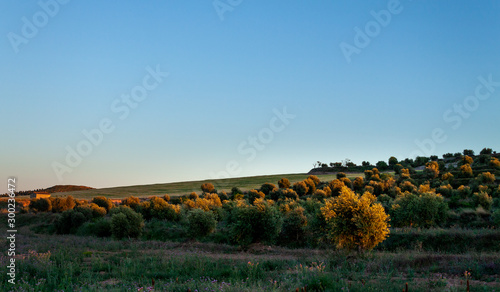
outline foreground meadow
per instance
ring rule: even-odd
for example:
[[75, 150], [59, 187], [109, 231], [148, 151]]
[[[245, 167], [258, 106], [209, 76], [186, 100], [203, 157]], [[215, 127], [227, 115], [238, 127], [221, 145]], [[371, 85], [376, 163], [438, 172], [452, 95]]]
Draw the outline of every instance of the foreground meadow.
[[[407, 282], [410, 291], [466, 291], [468, 276], [471, 291], [500, 291], [500, 253], [491, 251], [458, 253], [427, 251], [421, 246], [393, 251], [379, 249], [363, 255], [348, 254], [332, 249], [291, 249], [254, 243], [245, 249], [236, 246], [194, 241], [179, 242], [147, 240], [122, 240], [72, 235], [51, 235], [35, 233], [32, 229], [39, 224], [21, 215], [27, 224], [19, 230], [17, 241], [17, 277], [15, 285], [7, 284], [7, 277], [5, 273], [0, 274], [3, 291], [190, 291], [260, 291], [303, 291], [303, 287], [310, 291], [402, 291]], [[0, 266], [7, 266], [7, 257], [3, 253], [0, 259]], [[6, 239], [1, 239], [0, 244], [6, 247]]]

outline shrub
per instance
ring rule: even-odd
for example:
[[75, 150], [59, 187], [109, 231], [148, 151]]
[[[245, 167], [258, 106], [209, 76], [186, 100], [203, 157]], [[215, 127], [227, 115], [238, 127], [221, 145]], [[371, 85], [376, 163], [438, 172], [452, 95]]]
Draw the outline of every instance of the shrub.
[[497, 169], [500, 169], [500, 160], [499, 160], [496, 158], [492, 157], [490, 161], [490, 166], [491, 166]]
[[290, 188], [291, 184], [289, 180], [287, 178], [283, 178], [278, 181], [278, 185], [280, 189], [285, 189]]
[[195, 200], [199, 198], [199, 195], [195, 192], [191, 192], [188, 197], [190, 200]]
[[346, 187], [347, 185], [347, 187], [352, 189], [353, 185], [350, 179], [346, 177], [342, 177], [344, 178], [340, 178], [340, 182], [341, 181], [343, 182]]
[[114, 237], [118, 239], [127, 238], [136, 238], [140, 236], [142, 232], [144, 226], [144, 222], [143, 218], [141, 214], [137, 213], [128, 207], [120, 206], [120, 207], [113, 209], [111, 220], [111, 232]]
[[270, 198], [275, 201], [277, 201], [281, 199], [284, 200], [288, 198], [289, 199], [295, 200], [299, 200], [299, 197], [297, 193], [292, 189], [281, 189], [277, 190], [274, 190], [274, 191], [270, 193]]
[[345, 248], [349, 250], [357, 249], [360, 250], [371, 250], [381, 242], [385, 240], [389, 233], [389, 216], [385, 213], [381, 204], [376, 202], [376, 197], [369, 193], [365, 193], [360, 197], [347, 187], [343, 187], [339, 197], [332, 198], [327, 200], [324, 207], [320, 208], [327, 224], [328, 237], [336, 243], [338, 248]]
[[373, 171], [371, 170], [365, 170], [364, 172], [365, 178], [366, 180], [370, 180], [373, 175]]
[[128, 206], [135, 210], [137, 210], [137, 209], [140, 204], [140, 199], [136, 197], [132, 196], [131, 196], [122, 200], [122, 205]]
[[179, 218], [180, 210], [180, 206], [176, 205], [170, 204], [163, 199], [158, 197], [152, 197], [149, 201], [148, 206], [143, 209], [143, 214], [146, 219], [156, 218], [162, 220], [177, 221]]
[[313, 193], [313, 198], [314, 198], [321, 201], [327, 197], [327, 195], [325, 191], [321, 190], [316, 190], [314, 194]]
[[394, 200], [390, 212], [393, 224], [397, 227], [413, 226], [416, 227], [429, 227], [441, 225], [445, 223], [447, 217], [448, 207], [442, 196], [431, 192], [425, 193], [418, 195], [413, 193], [405, 192]]
[[93, 218], [97, 218], [104, 217], [107, 213], [105, 208], [101, 207], [94, 203], [91, 203], [89, 206], [92, 212], [92, 216]]
[[307, 218], [304, 214], [304, 208], [299, 207], [289, 211], [285, 214], [281, 232], [280, 235], [280, 240], [283, 244], [292, 246], [296, 247], [300, 246], [304, 246], [305, 242], [304, 243], [305, 233], [305, 229], [307, 225]]
[[308, 179], [310, 179], [314, 182], [316, 187], [321, 183], [320, 179], [315, 175], [310, 175], [309, 174]]
[[487, 184], [492, 183], [494, 183], [496, 179], [495, 175], [490, 173], [491, 172], [484, 172], [480, 174], [479, 174], [477, 178], [478, 182], [481, 183]]
[[74, 199], [72, 196], [68, 196], [64, 198], [51, 198], [52, 212], [54, 212], [58, 213], [73, 209], [74, 208], [76, 204]]
[[307, 193], [309, 189], [305, 182], [303, 181], [299, 182], [297, 182], [293, 185], [293, 189], [299, 196], [303, 196]]
[[353, 185], [354, 191], [359, 192], [361, 192], [363, 190], [364, 186], [364, 181], [363, 177], [356, 177], [354, 180]]
[[247, 246], [253, 242], [262, 242], [273, 243], [277, 237], [281, 228], [281, 222], [279, 212], [278, 210], [262, 199], [257, 199], [253, 205], [242, 204], [229, 206], [229, 213], [227, 217], [228, 236], [229, 236], [232, 242], [243, 246]]
[[264, 198], [265, 196], [266, 195], [262, 192], [255, 190], [250, 190], [248, 193], [248, 202], [252, 204], [256, 199], [260, 198]]
[[436, 161], [432, 161], [427, 163], [425, 168], [424, 173], [426, 174], [427, 178], [434, 179], [438, 177], [439, 173], [439, 166], [437, 162]]
[[55, 222], [55, 226], [57, 234], [64, 234], [75, 233], [80, 226], [87, 221], [86, 216], [80, 212], [71, 209], [63, 212], [59, 215]]
[[483, 191], [482, 191], [478, 193], [474, 193], [473, 199], [475, 208], [476, 207], [481, 206], [486, 210], [490, 210], [492, 205], [493, 201], [492, 197], [488, 195], [489, 194]]
[[339, 179], [346, 177], [346, 174], [343, 172], [339, 172], [336, 174], [336, 178]]
[[461, 198], [465, 198], [469, 197], [472, 193], [471, 187], [462, 185], [458, 187], [456, 191], [457, 195]]
[[113, 206], [113, 204], [111, 200], [103, 196], [97, 196], [99, 197], [94, 197], [91, 202], [92, 203], [94, 203], [101, 207], [105, 208], [107, 212], [109, 212]]
[[163, 197], [163, 198], [166, 202], [170, 202], [171, 198], [168, 194], [165, 194]]
[[444, 182], [445, 181], [452, 182], [454, 178], [454, 175], [449, 172], [445, 173], [441, 176], [441, 178]]
[[29, 209], [33, 210], [35, 212], [48, 212], [52, 210], [52, 205], [50, 199], [46, 198], [39, 198], [41, 199], [37, 199], [31, 200], [31, 201], [29, 205]]
[[205, 183], [201, 185], [201, 190], [206, 193], [212, 193], [216, 192], [214, 185], [211, 183]]
[[307, 179], [303, 181], [306, 185], [308, 189], [307, 193], [305, 194], [312, 194], [314, 193], [316, 189], [316, 185], [314, 181], [312, 179], [308, 178]]
[[443, 196], [446, 197], [451, 197], [452, 195], [453, 187], [449, 184], [446, 185], [441, 185], [438, 190], [437, 192]]
[[405, 181], [399, 185], [400, 188], [402, 192], [416, 192], [418, 188], [409, 181]]
[[401, 170], [404, 168], [402, 164], [395, 164], [393, 167], [394, 170], [397, 175], [401, 174]]
[[338, 179], [334, 179], [336, 180], [332, 180], [329, 184], [329, 187], [332, 193], [331, 195], [333, 196], [337, 196], [340, 195], [342, 188], [346, 186], [343, 181], [342, 181]]
[[269, 183], [265, 183], [261, 186], [260, 191], [266, 195], [264, 196], [268, 196], [271, 191], [277, 187], [273, 184]]
[[469, 164], [469, 165], [473, 163], [473, 161], [472, 157], [471, 157], [467, 155], [466, 155], [462, 157], [462, 164], [464, 165]]
[[187, 214], [187, 218], [190, 236], [194, 238], [199, 238], [207, 236], [215, 230], [217, 222], [212, 212], [206, 212], [200, 209], [192, 209]]
[[236, 187], [232, 187], [231, 192], [231, 196], [233, 197], [237, 194], [243, 194], [243, 192], [240, 188]]

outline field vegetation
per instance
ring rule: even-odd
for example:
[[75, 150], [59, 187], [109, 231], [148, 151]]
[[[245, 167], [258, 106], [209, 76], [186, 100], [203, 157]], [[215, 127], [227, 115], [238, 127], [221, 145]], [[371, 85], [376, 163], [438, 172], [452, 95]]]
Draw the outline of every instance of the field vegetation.
[[[87, 200], [71, 196], [35, 199], [19, 210], [19, 284], [15, 289], [56, 290], [107, 290], [210, 291], [297, 291], [400, 291], [408, 285], [411, 291], [464, 291], [469, 283], [470, 291], [494, 291], [500, 289], [500, 188], [497, 177], [500, 173], [500, 163], [495, 153], [485, 147], [479, 156], [467, 149], [463, 153], [399, 161], [393, 156], [383, 165], [385, 172], [367, 162], [363, 162], [364, 173], [349, 173], [349, 164], [333, 166], [345, 171], [322, 176], [312, 175], [273, 176], [274, 181], [265, 181], [260, 177], [225, 181], [222, 188], [217, 183], [199, 182], [197, 188], [181, 195], [164, 194], [150, 197], [126, 196], [118, 203], [101, 194]], [[6, 265], [7, 257], [1, 256], [0, 265]], [[0, 275], [0, 280], [6, 283], [6, 275]], [[258, 180], [260, 187], [253, 187]]]

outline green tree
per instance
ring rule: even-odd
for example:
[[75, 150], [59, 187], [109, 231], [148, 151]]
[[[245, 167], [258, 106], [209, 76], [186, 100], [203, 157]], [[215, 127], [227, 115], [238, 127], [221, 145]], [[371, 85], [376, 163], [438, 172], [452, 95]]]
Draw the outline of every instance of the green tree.
[[384, 161], [379, 161], [379, 163], [378, 161], [376, 165], [377, 167], [377, 168], [383, 171], [387, 169], [388, 168], [388, 164]]
[[388, 161], [389, 166], [394, 167], [397, 163], [398, 165], [398, 159], [396, 157], [392, 156], [391, 156]]

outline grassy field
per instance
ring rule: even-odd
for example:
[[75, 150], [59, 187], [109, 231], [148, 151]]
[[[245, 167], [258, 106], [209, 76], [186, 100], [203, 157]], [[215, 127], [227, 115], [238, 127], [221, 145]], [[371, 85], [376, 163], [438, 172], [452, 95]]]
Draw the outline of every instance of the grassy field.
[[[371, 252], [362, 256], [348, 255], [332, 249], [293, 249], [255, 244], [244, 250], [234, 246], [193, 241], [181, 242], [167, 242], [147, 240], [119, 240], [82, 236], [37, 234], [30, 228], [39, 223], [35, 216], [21, 216], [19, 221], [24, 223], [16, 237], [17, 280], [15, 286], [4, 286], [11, 291], [153, 291], [180, 291], [293, 291], [307, 287], [307, 291], [402, 291], [407, 283], [410, 291], [466, 291], [465, 271], [469, 272], [471, 291], [500, 291], [499, 270], [500, 254], [494, 252], [442, 253], [418, 250], [382, 251]], [[8, 280], [6, 273], [0, 273], [2, 285]], [[7, 257], [1, 256], [0, 265], [7, 266]], [[0, 241], [0, 245], [8, 246], [4, 236]]]
[[[292, 184], [295, 182], [303, 180], [308, 177], [308, 174], [283, 174], [281, 175], [271, 175], [225, 179], [182, 182], [159, 184], [147, 185], [129, 186], [97, 189], [60, 193], [56, 193], [52, 196], [66, 196], [71, 195], [78, 199], [91, 199], [96, 196], [102, 195], [112, 199], [117, 199], [124, 198], [129, 196], [144, 197], [169, 195], [174, 196], [186, 195], [192, 192], [200, 192], [200, 186], [204, 183], [208, 182], [213, 183], [218, 191], [223, 191], [230, 192], [232, 187], [238, 186], [242, 191], [259, 188], [263, 184], [268, 182], [276, 185], [279, 180], [284, 177], [288, 178]], [[323, 181], [330, 181], [336, 178], [336, 174], [317, 175]], [[354, 178], [357, 176], [363, 176], [363, 173], [347, 173], [348, 178]]]

